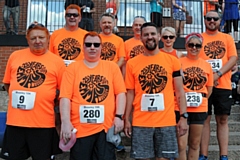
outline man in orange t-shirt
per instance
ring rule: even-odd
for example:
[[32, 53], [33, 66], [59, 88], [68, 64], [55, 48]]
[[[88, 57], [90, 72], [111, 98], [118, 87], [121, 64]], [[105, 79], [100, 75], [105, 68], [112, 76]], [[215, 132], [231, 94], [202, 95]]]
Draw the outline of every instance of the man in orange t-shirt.
[[235, 44], [233, 38], [228, 34], [222, 33], [218, 31], [220, 24], [221, 19], [216, 11], [211, 11], [206, 14], [204, 22], [206, 27], [206, 32], [202, 33], [203, 38], [204, 40], [202, 49], [199, 55], [203, 59], [208, 61], [211, 65], [214, 73], [214, 85], [212, 94], [208, 101], [208, 117], [204, 124], [203, 137], [201, 141], [201, 146], [200, 157], [207, 159], [208, 151], [208, 147], [210, 135], [210, 123], [212, 112], [212, 106], [214, 106], [214, 112], [217, 125], [218, 144], [220, 145], [220, 158], [221, 160], [226, 158], [228, 153], [228, 131], [229, 133], [228, 124], [228, 117], [231, 112], [232, 99], [231, 82], [231, 71], [232, 67], [236, 64], [238, 58]]
[[100, 36], [102, 40], [102, 44], [101, 59], [104, 60], [113, 61], [117, 63], [119, 67], [122, 67], [123, 63], [124, 65], [125, 52], [125, 48], [123, 39], [118, 36], [114, 35], [112, 32], [113, 27], [114, 23], [114, 16], [108, 13], [105, 13], [101, 15], [100, 20], [100, 27], [102, 31], [100, 34]]
[[55, 126], [54, 101], [56, 94], [56, 90], [60, 88], [60, 84], [63, 73], [65, 69], [65, 66], [61, 58], [48, 51], [48, 47], [50, 35], [47, 29], [41, 24], [36, 22], [31, 25], [28, 28], [26, 37], [29, 45], [29, 48], [24, 49], [13, 52], [9, 57], [3, 81], [5, 88], [9, 95], [9, 99], [7, 117], [7, 125], [4, 138], [3, 146], [1, 152], [1, 157], [5, 159], [28, 159], [30, 156], [34, 159], [50, 159], [52, 154], [53, 155], [61, 152], [57, 145], [59, 140]]
[[[74, 127], [78, 130], [76, 134], [77, 140], [73, 147], [71, 148], [70, 159], [89, 159], [93, 159], [92, 155], [96, 155], [100, 159], [112, 160], [116, 159], [115, 154], [115, 147], [113, 144], [106, 141], [106, 134], [111, 127], [115, 126], [115, 134], [119, 133], [123, 128], [123, 123], [122, 119], [125, 109], [126, 98], [125, 94], [126, 90], [123, 78], [119, 67], [114, 62], [101, 60], [100, 57], [102, 47], [101, 38], [96, 32], [88, 32], [84, 38], [84, 60], [73, 63], [69, 65], [63, 75], [63, 77], [60, 95], [60, 110], [62, 122], [61, 133], [61, 137], [67, 142], [71, 135], [71, 131]], [[102, 157], [106, 155], [106, 159]], [[78, 71], [80, 67], [81, 72]]]
[[216, 5], [218, 4], [218, 0], [205, 0], [203, 1], [204, 5], [203, 3], [204, 11], [204, 16], [205, 16], [207, 12], [214, 10], [216, 10]]
[[[181, 74], [180, 72], [181, 66], [179, 60], [175, 57], [159, 51], [158, 43], [160, 36], [157, 30], [157, 26], [153, 23], [144, 23], [141, 28], [141, 38], [145, 52], [129, 60], [126, 65], [126, 75], [125, 82], [127, 90], [127, 102], [125, 116], [125, 127], [124, 131], [127, 136], [132, 138], [131, 158], [140, 159], [149, 159], [156, 156], [157, 160], [162, 159], [178, 158], [178, 150], [176, 132], [177, 128], [178, 137], [184, 135], [187, 131], [187, 123], [186, 102]], [[176, 121], [174, 109], [174, 87], [179, 104], [181, 117], [176, 128]], [[130, 122], [131, 112], [132, 114], [132, 125]]]
[[80, 8], [78, 5], [72, 4], [67, 7], [66, 11], [65, 16], [66, 23], [64, 27], [60, 29], [53, 32], [50, 38], [49, 50], [55, 54], [60, 56], [64, 61], [67, 67], [70, 63], [71, 63], [77, 60], [82, 60], [83, 58], [83, 53], [82, 49], [83, 45], [83, 38], [87, 32], [85, 30], [78, 28], [78, 25], [81, 20], [81, 15]]

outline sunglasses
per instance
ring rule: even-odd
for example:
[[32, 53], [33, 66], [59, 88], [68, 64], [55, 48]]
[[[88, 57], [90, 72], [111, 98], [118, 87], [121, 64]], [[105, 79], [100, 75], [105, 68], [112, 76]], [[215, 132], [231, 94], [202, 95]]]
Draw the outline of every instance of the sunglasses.
[[72, 16], [76, 18], [77, 17], [80, 15], [77, 13], [66, 13], [66, 17], [72, 17]]
[[85, 42], [85, 46], [87, 47], [91, 47], [93, 44], [95, 48], [98, 48], [100, 45], [100, 43], [95, 43]]
[[32, 23], [28, 28], [28, 30], [36, 27], [36, 26], [45, 27], [43, 24], [39, 23]]
[[217, 21], [221, 18], [217, 17], [205, 17], [205, 20], [210, 21], [213, 19], [215, 21]]
[[194, 48], [194, 46], [197, 50], [198, 49], [202, 48], [202, 45], [200, 44], [189, 43], [188, 46], [190, 48]]
[[174, 36], [162, 36], [162, 38], [166, 40], [166, 39], [170, 38], [168, 39], [174, 39], [176, 37]]

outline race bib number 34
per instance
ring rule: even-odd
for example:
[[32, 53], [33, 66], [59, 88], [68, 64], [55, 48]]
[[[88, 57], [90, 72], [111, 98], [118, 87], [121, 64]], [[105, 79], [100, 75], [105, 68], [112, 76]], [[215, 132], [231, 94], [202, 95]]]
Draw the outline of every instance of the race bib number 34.
[[164, 110], [164, 97], [162, 93], [158, 94], [143, 94], [141, 100], [141, 111], [160, 111]]
[[211, 65], [213, 72], [217, 72], [216, 71], [221, 69], [222, 67], [222, 60], [220, 59], [210, 59], [212, 60], [207, 60], [207, 62]]
[[80, 122], [83, 123], [103, 123], [104, 121], [104, 106], [102, 105], [80, 105]]
[[12, 93], [12, 107], [15, 108], [26, 110], [30, 110], [34, 108], [35, 99], [36, 95], [36, 92], [23, 91], [13, 90]]

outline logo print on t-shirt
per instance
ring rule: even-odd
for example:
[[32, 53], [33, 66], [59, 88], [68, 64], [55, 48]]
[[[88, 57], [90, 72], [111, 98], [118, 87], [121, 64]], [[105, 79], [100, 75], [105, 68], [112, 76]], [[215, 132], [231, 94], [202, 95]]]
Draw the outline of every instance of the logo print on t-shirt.
[[145, 68], [141, 70], [141, 74], [138, 76], [139, 82], [142, 88], [142, 90], [149, 94], [154, 93], [160, 93], [165, 87], [167, 83], [167, 72], [164, 67], [157, 65], [159, 64], [152, 64], [145, 67]]
[[17, 82], [22, 86], [26, 88], [35, 88], [41, 85], [45, 80], [46, 75], [47, 71], [46, 67], [45, 66], [38, 62], [25, 62], [27, 63], [23, 63], [22, 66], [19, 66], [17, 72]]
[[109, 91], [109, 85], [108, 81], [105, 77], [98, 75], [91, 75], [84, 77], [82, 81], [80, 82], [79, 89], [80, 93], [83, 98], [84, 99], [88, 102], [93, 103], [99, 103], [103, 101], [107, 98]]
[[207, 56], [212, 59], [220, 59], [224, 57], [226, 51], [225, 47], [226, 47], [224, 43], [221, 41], [214, 41], [207, 43], [204, 47], [204, 51]]
[[116, 54], [116, 47], [114, 46], [115, 45], [109, 42], [104, 42], [102, 46], [101, 55], [102, 56], [100, 56], [102, 60], [106, 60], [113, 61]]
[[183, 71], [184, 75], [184, 85], [189, 89], [194, 91], [199, 90], [203, 88], [207, 81], [206, 74], [201, 68], [197, 67], [190, 67], [188, 68], [187, 68]]
[[75, 39], [71, 38], [67, 38], [63, 39], [61, 43], [58, 46], [58, 51], [61, 58], [62, 56], [62, 59], [67, 60], [72, 60], [78, 57], [81, 52], [81, 46], [79, 42]]
[[135, 46], [131, 51], [130, 54], [130, 58], [132, 58], [140, 54], [143, 54], [144, 53], [144, 49], [143, 45], [139, 45]]

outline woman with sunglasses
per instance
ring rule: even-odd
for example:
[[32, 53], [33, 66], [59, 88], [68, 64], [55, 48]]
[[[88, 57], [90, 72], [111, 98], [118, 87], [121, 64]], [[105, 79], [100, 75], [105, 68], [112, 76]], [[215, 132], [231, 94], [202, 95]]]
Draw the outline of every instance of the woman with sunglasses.
[[168, 54], [170, 54], [178, 58], [183, 57], [183, 56], [182, 52], [178, 51], [177, 50], [173, 48], [174, 43], [176, 39], [176, 32], [174, 28], [170, 27], [164, 27], [161, 32], [161, 41], [162, 41], [164, 46], [159, 50]]
[[[186, 36], [186, 42], [185, 47], [187, 52], [187, 56], [179, 59], [182, 65], [183, 77], [184, 88], [186, 97], [187, 105], [188, 119], [189, 129], [189, 133], [184, 135], [185, 136], [178, 137], [179, 153], [179, 160], [182, 159], [194, 160], [198, 159], [199, 154], [200, 142], [202, 134], [203, 124], [207, 117], [208, 105], [208, 98], [211, 94], [213, 85], [213, 76], [212, 69], [209, 63], [199, 57], [200, 49], [201, 51], [203, 39], [201, 35], [197, 33], [192, 33]], [[179, 115], [179, 111], [176, 111], [176, 116], [178, 121], [181, 117]], [[186, 153], [187, 143], [188, 145], [188, 153], [186, 159]]]

